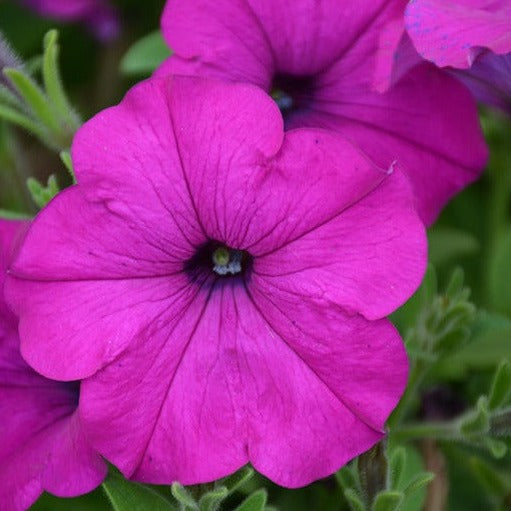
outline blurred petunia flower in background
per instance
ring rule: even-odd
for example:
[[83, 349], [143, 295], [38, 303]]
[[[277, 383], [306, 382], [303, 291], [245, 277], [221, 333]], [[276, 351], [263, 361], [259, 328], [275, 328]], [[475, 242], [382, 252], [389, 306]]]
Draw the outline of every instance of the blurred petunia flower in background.
[[498, 107], [510, 114], [511, 110], [511, 2], [507, 0], [453, 0], [414, 0], [407, 6], [405, 18], [406, 29], [417, 51], [421, 57], [432, 62], [437, 66], [448, 69], [466, 84], [479, 101]]
[[21, 4], [33, 10], [42, 16], [66, 22], [77, 22], [82, 23], [101, 41], [109, 41], [113, 39], [118, 35], [120, 28], [120, 22], [118, 13], [108, 0], [19, 0]]
[[285, 130], [277, 103], [256, 86], [185, 77], [146, 80], [130, 91], [120, 105], [101, 112], [78, 131], [71, 151], [78, 184], [58, 195], [35, 219], [12, 267], [6, 292], [19, 316], [23, 352], [29, 362], [45, 375], [64, 380], [83, 379], [80, 410], [92, 444], [128, 477], [152, 483], [202, 483], [227, 475], [249, 462], [259, 471], [282, 486], [298, 487], [329, 474], [382, 439], [385, 421], [404, 391], [409, 364], [398, 332], [385, 317], [410, 297], [422, 279], [427, 257], [424, 227], [416, 212], [409, 183], [398, 169], [381, 169], [342, 136], [318, 129]]
[[[0, 508], [10, 511], [23, 511], [31, 506], [44, 490], [59, 496], [67, 497], [85, 494], [99, 485], [106, 475], [107, 468], [100, 456], [93, 451], [84, 435], [77, 412], [79, 386], [78, 382], [66, 383], [49, 380], [38, 374], [21, 357], [16, 318], [7, 308], [2, 295], [0, 299], [0, 414], [1, 418], [0, 433]], [[3, 289], [7, 264], [18, 241], [28, 227], [28, 223], [0, 220], [0, 290]]]
[[162, 32], [174, 54], [158, 71], [158, 75], [169, 73], [218, 77], [229, 80], [253, 83], [275, 97], [283, 112], [287, 127], [320, 127], [337, 130], [361, 147], [379, 166], [386, 167], [397, 158], [411, 180], [421, 217], [429, 225], [435, 220], [440, 210], [452, 196], [478, 177], [486, 163], [487, 152], [480, 128], [474, 101], [464, 87], [446, 73], [425, 62], [415, 66], [383, 94], [375, 91], [374, 78], [381, 60], [382, 44], [388, 25], [403, 31], [403, 14], [406, 2], [402, 0], [367, 0], [358, 2], [333, 0], [287, 2], [270, 0], [219, 0], [211, 10], [208, 0], [191, 0], [184, 2], [169, 0], [162, 15]]

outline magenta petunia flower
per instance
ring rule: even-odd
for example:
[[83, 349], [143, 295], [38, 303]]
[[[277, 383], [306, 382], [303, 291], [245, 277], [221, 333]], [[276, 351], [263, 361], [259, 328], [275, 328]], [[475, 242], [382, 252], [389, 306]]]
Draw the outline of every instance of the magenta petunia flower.
[[[46, 379], [30, 368], [20, 355], [16, 318], [7, 308], [2, 295], [0, 299], [0, 417], [0, 508], [7, 511], [23, 511], [29, 508], [44, 490], [65, 497], [80, 495], [90, 491], [100, 484], [106, 474], [106, 465], [92, 449], [85, 438], [76, 412], [79, 389], [77, 383], [63, 383]], [[6, 267], [16, 241], [27, 227], [25, 223], [0, 220], [0, 289], [3, 288]], [[43, 338], [43, 332], [39, 332], [39, 339]]]
[[417, 66], [384, 95], [375, 91], [374, 78], [386, 45], [387, 26], [402, 22], [405, 4], [404, 0], [298, 0], [291, 2], [280, 0], [218, 0], [213, 10], [207, 0], [168, 0], [162, 18], [162, 31], [174, 54], [159, 70], [158, 74], [173, 73], [207, 76], [253, 83], [275, 96], [285, 114], [287, 127], [323, 127], [337, 130], [356, 143], [383, 168], [397, 158], [412, 181], [422, 218], [429, 224], [433, 222], [442, 206], [456, 193], [479, 175], [487, 160], [487, 153], [481, 133], [474, 103], [467, 91], [450, 76], [426, 63]]
[[402, 394], [407, 378], [407, 356], [395, 328], [384, 317], [410, 297], [422, 278], [426, 259], [425, 234], [405, 178], [379, 169], [342, 137], [321, 130], [301, 129], [284, 133], [282, 117], [276, 104], [256, 86], [181, 77], [148, 80], [131, 90], [121, 104], [97, 115], [78, 131], [72, 150], [78, 185], [63, 192], [37, 217], [11, 270], [8, 292], [19, 315], [23, 352], [32, 365], [46, 375], [65, 380], [84, 378], [80, 407], [90, 438], [99, 451], [130, 477], [154, 483], [199, 483], [220, 478], [249, 462], [280, 485], [295, 487], [329, 474], [382, 438], [384, 422]]
[[34, 10], [40, 15], [62, 21], [71, 22], [80, 22], [85, 24], [97, 38], [103, 41], [108, 41], [116, 37], [119, 32], [119, 19], [117, 11], [113, 8], [109, 0], [20, 0], [21, 3]]
[[406, 10], [406, 28], [415, 47], [420, 55], [440, 67], [456, 68], [451, 71], [468, 86], [478, 100], [511, 112], [511, 2], [507, 0], [416, 0], [410, 2]]

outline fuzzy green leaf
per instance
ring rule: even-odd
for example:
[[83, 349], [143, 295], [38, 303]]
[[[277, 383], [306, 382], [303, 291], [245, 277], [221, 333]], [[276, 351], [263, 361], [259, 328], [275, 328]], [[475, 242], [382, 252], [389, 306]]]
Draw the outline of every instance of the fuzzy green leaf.
[[396, 447], [392, 452], [389, 458], [389, 487], [392, 489], [397, 489], [399, 486], [402, 479], [403, 474], [406, 463], [406, 450], [402, 447]]
[[179, 483], [176, 482], [171, 485], [171, 492], [175, 499], [187, 509], [190, 509], [195, 511], [199, 511], [199, 507], [195, 500], [188, 491], [188, 490]]
[[335, 475], [337, 481], [340, 487], [346, 490], [346, 489], [351, 488], [355, 489], [359, 487], [358, 481], [357, 479], [358, 477], [355, 471], [352, 470], [351, 466], [345, 466], [339, 470]]
[[352, 511], [365, 511], [365, 507], [362, 501], [358, 495], [353, 489], [350, 488], [344, 491], [344, 495]]
[[469, 414], [461, 421], [460, 430], [464, 435], [469, 436], [477, 434], [481, 434], [488, 433], [490, 428], [490, 419], [488, 409], [487, 399], [485, 396], [481, 396], [478, 401], [474, 413]]
[[47, 134], [43, 126], [29, 117], [14, 108], [0, 104], [0, 118], [6, 121], [16, 125], [24, 129], [30, 133], [46, 142], [47, 138]]
[[253, 493], [242, 502], [234, 511], [264, 511], [266, 504], [267, 499], [267, 495], [266, 490], [260, 489]]
[[141, 484], [128, 481], [119, 474], [112, 471], [102, 485], [105, 492], [112, 505], [113, 511], [176, 511], [174, 506], [161, 495], [152, 489]]
[[34, 178], [28, 178], [27, 182], [27, 186], [30, 193], [36, 205], [40, 208], [45, 207], [60, 191], [55, 175], [51, 175], [48, 179], [46, 186], [44, 186], [38, 181]]
[[58, 39], [58, 32], [55, 30], [51, 30], [44, 36], [44, 48], [42, 74], [47, 95], [59, 117], [65, 122], [72, 131], [76, 131], [80, 125], [81, 121], [68, 100], [62, 84], [59, 70], [58, 61], [59, 48], [57, 43]]
[[488, 449], [493, 457], [496, 459], [502, 459], [506, 454], [508, 450], [506, 443], [500, 440], [494, 438], [488, 437], [484, 437], [483, 441], [485, 445]]
[[502, 498], [510, 492], [511, 488], [511, 484], [507, 483], [497, 471], [480, 458], [472, 457], [469, 462], [470, 467], [480, 483], [491, 495]]
[[490, 264], [490, 277], [489, 284], [490, 298], [493, 305], [499, 310], [507, 313], [511, 313], [511, 287], [509, 284], [511, 281], [511, 250], [511, 229], [508, 229], [498, 240]]
[[411, 479], [411, 480], [404, 489], [403, 492], [406, 498], [407, 498], [428, 485], [435, 478], [435, 474], [430, 472], [421, 472]]
[[0, 218], [4, 219], [13, 220], [26, 220], [30, 219], [30, 216], [22, 213], [7, 210], [3, 209], [0, 209]]
[[60, 127], [50, 103], [48, 99], [44, 93], [32, 78], [20, 70], [11, 68], [6, 68], [4, 72], [32, 112], [35, 118], [39, 121], [51, 131], [55, 133], [60, 133]]
[[399, 491], [386, 490], [378, 494], [375, 499], [371, 508], [374, 511], [396, 511], [401, 504], [404, 498], [404, 494]]
[[233, 474], [221, 480], [221, 484], [227, 488], [230, 495], [234, 492], [254, 476], [255, 472], [254, 469], [249, 466], [245, 466]]
[[499, 408], [501, 406], [506, 404], [511, 392], [511, 365], [508, 360], [504, 360], [499, 365], [496, 371], [489, 395], [488, 404], [489, 409], [492, 410]]
[[229, 494], [229, 490], [225, 486], [221, 486], [210, 491], [205, 494], [200, 498], [199, 503], [199, 507], [200, 511], [218, 511], [222, 502]]

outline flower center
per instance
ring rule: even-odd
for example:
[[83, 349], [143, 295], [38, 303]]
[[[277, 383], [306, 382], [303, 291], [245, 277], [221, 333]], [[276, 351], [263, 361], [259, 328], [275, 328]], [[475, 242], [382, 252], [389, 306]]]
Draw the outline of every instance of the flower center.
[[277, 73], [274, 77], [271, 88], [270, 94], [277, 104], [282, 113], [284, 119], [298, 110], [305, 109], [309, 107], [312, 102], [314, 90], [314, 81], [312, 77], [308, 76], [300, 76], [283, 73]]
[[243, 268], [242, 266], [243, 252], [239, 250], [235, 250], [224, 247], [219, 247], [214, 250], [212, 254], [213, 271], [219, 275], [223, 276], [228, 275], [235, 275], [241, 273]]
[[204, 271], [213, 273], [221, 277], [234, 277], [243, 275], [250, 269], [253, 258], [247, 251], [231, 248], [222, 243], [211, 240], [197, 248], [196, 252], [192, 258], [185, 264], [185, 271], [195, 278], [199, 274], [204, 274]]

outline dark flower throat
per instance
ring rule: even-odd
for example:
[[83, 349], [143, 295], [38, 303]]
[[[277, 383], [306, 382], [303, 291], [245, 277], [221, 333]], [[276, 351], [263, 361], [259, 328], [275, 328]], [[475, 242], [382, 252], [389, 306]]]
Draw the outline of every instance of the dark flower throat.
[[199, 274], [210, 273], [219, 278], [229, 278], [242, 276], [246, 275], [252, 266], [253, 258], [247, 251], [230, 248], [224, 244], [216, 241], [210, 240], [197, 248], [196, 252], [192, 258], [185, 264], [185, 271], [195, 279]]

